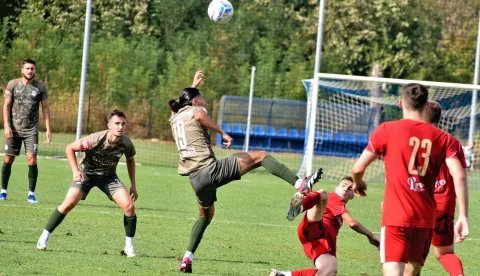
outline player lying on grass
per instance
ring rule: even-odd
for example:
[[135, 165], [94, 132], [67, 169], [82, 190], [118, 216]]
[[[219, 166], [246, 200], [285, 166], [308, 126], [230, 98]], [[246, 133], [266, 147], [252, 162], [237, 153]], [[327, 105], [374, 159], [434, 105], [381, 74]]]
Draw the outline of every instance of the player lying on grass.
[[215, 131], [221, 135], [225, 147], [230, 147], [233, 139], [226, 133], [208, 116], [203, 94], [196, 88], [204, 78], [203, 72], [199, 71], [195, 75], [192, 87], [185, 88], [178, 99], [169, 101], [172, 113], [170, 120], [173, 136], [178, 148], [180, 157], [178, 168], [178, 173], [183, 176], [188, 176], [192, 187], [196, 195], [199, 209], [199, 218], [193, 225], [188, 246], [179, 268], [181, 272], [191, 273], [193, 257], [207, 227], [213, 218], [215, 211], [216, 189], [234, 180], [239, 180], [241, 176], [256, 168], [262, 166], [270, 173], [281, 178], [301, 192], [311, 191], [312, 186], [320, 179], [322, 172], [320, 168], [313, 175], [303, 179], [298, 179], [296, 175], [285, 166], [265, 151], [243, 152], [232, 155], [218, 161], [212, 149], [208, 129]]
[[435, 223], [436, 205], [433, 192], [439, 168], [445, 163], [453, 177], [459, 202], [459, 220], [456, 226], [459, 240], [463, 240], [469, 234], [467, 217], [468, 211], [468, 196], [466, 188], [466, 177], [465, 172], [458, 157], [458, 146], [455, 141], [449, 138], [448, 134], [424, 121], [424, 113], [428, 99], [428, 89], [420, 84], [413, 83], [406, 85], [403, 89], [399, 103], [404, 119], [381, 123], [370, 136], [368, 145], [351, 170], [354, 181], [354, 191], [364, 196], [366, 187], [363, 177], [367, 167], [378, 157], [384, 157], [386, 183], [381, 224], [382, 239], [380, 253], [383, 275], [390, 276], [419, 275], [422, 267], [428, 255]]
[[[434, 197], [437, 204], [436, 219], [436, 223], [432, 240], [432, 244], [434, 247], [434, 255], [448, 273], [453, 276], [463, 275], [463, 269], [461, 260], [454, 254], [454, 219], [456, 203], [456, 199], [455, 186], [451, 175], [445, 163], [441, 167], [436, 179], [434, 193]], [[435, 126], [438, 126], [441, 117], [442, 109], [439, 103], [435, 101], [429, 101], [425, 114], [425, 120]], [[461, 145], [457, 140], [458, 147], [458, 157], [463, 167], [467, 168]], [[451, 139], [456, 139], [452, 135]]]
[[[136, 229], [137, 219], [133, 202], [137, 199], [138, 195], [136, 190], [135, 169], [135, 163], [134, 156], [136, 152], [134, 146], [129, 137], [124, 134], [126, 126], [126, 116], [121, 110], [113, 110], [108, 116], [108, 130], [103, 131], [91, 134], [85, 138], [81, 139], [70, 144], [66, 148], [66, 153], [68, 161], [73, 173], [73, 182], [63, 202], [52, 214], [46, 226], [37, 243], [37, 249], [41, 250], [45, 250], [51, 234], [55, 229], [63, 220], [68, 213], [78, 204], [80, 200], [85, 199], [92, 188], [96, 186], [101, 190], [123, 210], [124, 214], [123, 220], [126, 236], [126, 244], [123, 253], [128, 257], [135, 257], [136, 253], [134, 247], [134, 238]], [[116, 168], [119, 161], [124, 154], [126, 158], [126, 163], [131, 184], [129, 193], [123, 182], [121, 182], [116, 174]], [[84, 155], [78, 167], [75, 152], [84, 152]]]
[[328, 276], [337, 274], [336, 241], [338, 233], [344, 221], [355, 231], [366, 236], [371, 244], [378, 248], [380, 244], [379, 239], [375, 235], [359, 222], [352, 217], [345, 206], [349, 200], [353, 200], [354, 194], [352, 189], [353, 185], [353, 179], [347, 175], [340, 182], [336, 188], [334, 193], [327, 193], [322, 189], [316, 192], [305, 194], [297, 192], [292, 198], [287, 218], [292, 221], [302, 211], [306, 212], [298, 227], [298, 237], [303, 246], [305, 254], [313, 261], [315, 268], [292, 271], [288, 272], [278, 271], [274, 269], [270, 272], [270, 276]]

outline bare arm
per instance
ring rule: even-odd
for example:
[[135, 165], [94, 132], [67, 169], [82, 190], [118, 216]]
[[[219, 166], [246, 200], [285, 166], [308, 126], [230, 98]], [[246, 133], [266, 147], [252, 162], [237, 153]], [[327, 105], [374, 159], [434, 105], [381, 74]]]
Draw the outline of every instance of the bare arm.
[[363, 152], [352, 168], [352, 174], [354, 185], [354, 192], [361, 196], [366, 196], [365, 190], [367, 189], [367, 186], [363, 179], [363, 177], [367, 167], [377, 158], [377, 155], [367, 150], [364, 150]]
[[72, 170], [73, 176], [73, 180], [76, 182], [81, 182], [83, 179], [83, 175], [80, 171], [78, 167], [75, 153], [81, 151], [81, 140], [79, 140], [67, 145], [67, 146], [65, 150], [68, 162]]
[[10, 124], [11, 109], [12, 101], [11, 95], [5, 95], [3, 109], [4, 127], [5, 137], [9, 138], [10, 140], [13, 136], [13, 135]]
[[349, 213], [342, 213], [342, 218], [350, 227], [352, 229], [358, 233], [365, 235], [369, 240], [370, 243], [376, 247], [379, 248], [380, 244], [380, 242], [377, 236], [370, 231], [364, 226], [359, 222], [354, 219]]
[[200, 124], [220, 134], [224, 143], [225, 147], [229, 148], [232, 142], [232, 138], [219, 127], [205, 112], [199, 111], [194, 114], [195, 119], [200, 122]]
[[50, 143], [52, 139], [51, 129], [50, 122], [50, 115], [49, 104], [48, 99], [41, 101], [43, 115], [45, 119], [46, 131], [46, 143]]
[[138, 194], [136, 189], [136, 185], [135, 168], [136, 170], [135, 160], [133, 156], [126, 158], [126, 163], [129, 176], [131, 185], [130, 190], [130, 194], [133, 200], [136, 201], [138, 198]]
[[197, 88], [200, 84], [204, 77], [204, 75], [203, 71], [197, 71], [194, 77], [194, 79], [191, 86], [193, 88]]
[[457, 222], [455, 226], [455, 230], [457, 238], [457, 242], [461, 242], [469, 235], [468, 216], [468, 191], [466, 171], [462, 166], [460, 161], [455, 158], [447, 158], [445, 162], [453, 179], [455, 187], [455, 192], [457, 197], [459, 210]]

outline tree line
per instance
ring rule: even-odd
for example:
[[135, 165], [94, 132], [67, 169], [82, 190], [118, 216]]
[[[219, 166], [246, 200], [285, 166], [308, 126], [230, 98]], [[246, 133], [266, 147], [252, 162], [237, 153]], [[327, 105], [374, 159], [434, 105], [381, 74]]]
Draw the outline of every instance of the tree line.
[[[156, 129], [164, 128], [169, 114], [166, 103], [169, 99], [178, 97], [180, 91], [191, 83], [194, 72], [200, 69], [205, 71], [205, 82], [201, 89], [213, 104], [223, 95], [248, 96], [251, 66], [256, 66], [255, 96], [267, 98], [305, 100], [305, 90], [300, 80], [312, 77], [314, 66], [318, 16], [318, 0], [260, 0], [248, 1], [230, 0], [236, 11], [232, 21], [224, 25], [214, 25], [207, 17], [208, 0], [93, 0], [87, 89], [91, 104], [97, 109], [116, 107], [135, 110], [135, 116], [143, 120], [142, 136], [161, 136]], [[368, 75], [374, 63], [379, 64], [384, 77], [467, 83], [472, 83], [480, 0], [326, 0], [326, 6], [321, 71], [331, 73]], [[19, 77], [20, 61], [25, 58], [37, 60], [37, 77], [47, 83], [53, 104], [66, 105], [78, 97], [80, 78], [86, 1], [74, 0], [4, 0], [2, 4], [0, 34], [0, 88], [4, 88], [9, 79]]]

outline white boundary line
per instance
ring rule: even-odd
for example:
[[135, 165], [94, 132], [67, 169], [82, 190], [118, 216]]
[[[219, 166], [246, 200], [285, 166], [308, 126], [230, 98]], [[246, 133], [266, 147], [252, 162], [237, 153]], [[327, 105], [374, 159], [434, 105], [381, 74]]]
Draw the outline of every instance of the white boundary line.
[[[298, 224], [292, 225], [285, 225], [265, 223], [254, 223], [244, 222], [225, 220], [215, 220], [214, 218], [213, 222], [219, 223], [230, 224], [239, 224], [255, 226], [266, 227], [288, 228], [292, 228], [296, 229], [298, 226]], [[157, 215], [147, 214], [142, 214], [141, 217], [155, 218], [162, 219], [183, 220], [187, 220], [194, 221], [198, 219], [195, 217], [187, 217], [183, 218], [172, 216]], [[112, 215], [119, 214], [119, 212], [103, 211], [84, 210], [78, 209], [74, 209], [76, 210], [72, 212], [90, 213], [95, 214], [105, 214]], [[13, 205], [5, 204], [4, 207], [23, 208], [35, 209], [46, 210], [53, 210], [56, 208], [44, 207], [38, 207], [38, 205], [32, 206], [31, 207], [19, 205]], [[480, 242], [480, 238], [467, 238], [466, 241], [471, 241]], [[339, 232], [353, 232], [355, 231], [350, 231], [342, 227]], [[382, 233], [375, 231], [371, 232], [378, 235]], [[142, 210], [142, 208], [138, 208], [138, 210]], [[117, 210], [120, 211], [120, 209]]]

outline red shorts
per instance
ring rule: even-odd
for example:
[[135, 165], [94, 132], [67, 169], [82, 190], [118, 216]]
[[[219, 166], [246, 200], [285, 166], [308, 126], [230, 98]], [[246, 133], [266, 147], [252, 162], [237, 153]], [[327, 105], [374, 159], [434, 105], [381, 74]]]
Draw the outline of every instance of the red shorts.
[[312, 222], [308, 221], [306, 213], [299, 225], [298, 229], [298, 233], [299, 239], [303, 246], [305, 254], [315, 263], [315, 260], [320, 256], [327, 253], [336, 256], [336, 237], [332, 236], [321, 221]]
[[436, 224], [432, 240], [432, 245], [437, 246], [449, 246], [454, 244], [454, 217], [453, 215], [443, 211], [436, 211]]
[[391, 226], [382, 227], [380, 251], [381, 255], [381, 263], [390, 262], [413, 262], [418, 263], [423, 266], [429, 252], [433, 231], [431, 228], [423, 228]]

